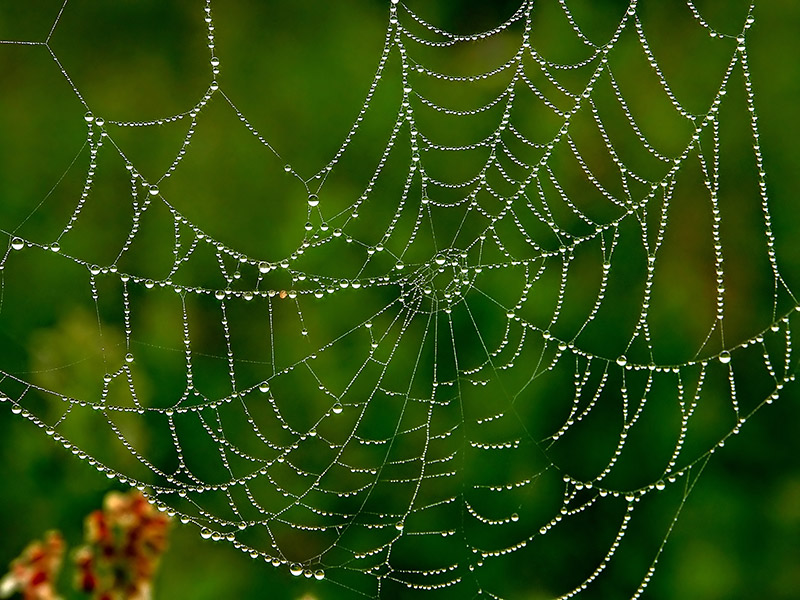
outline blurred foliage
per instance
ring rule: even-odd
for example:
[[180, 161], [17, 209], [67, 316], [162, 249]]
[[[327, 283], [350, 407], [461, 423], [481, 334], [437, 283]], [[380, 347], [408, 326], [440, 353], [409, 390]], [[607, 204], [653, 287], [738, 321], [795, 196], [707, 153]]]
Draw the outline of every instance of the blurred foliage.
[[[388, 2], [253, 0], [214, 4], [218, 54], [224, 65], [220, 87], [298, 172], [312, 173], [331, 158], [361, 106], [382, 45]], [[796, 385], [754, 418], [709, 463], [684, 506], [645, 597], [657, 600], [800, 599], [800, 435], [800, 399]], [[69, 0], [49, 44], [95, 114], [118, 120], [148, 120], [186, 110], [210, 83], [200, 2], [151, 0]], [[0, 46], [0, 214], [2, 231], [26, 221], [22, 230], [48, 241], [63, 227], [83, 179], [84, 110], [45, 48], [4, 44]], [[203, 115], [204, 124], [178, 174], [160, 186], [179, 209], [228, 245], [272, 260], [297, 246], [306, 212], [291, 209], [302, 193], [235, 120], [229, 108], [216, 97]], [[0, 338], [0, 365], [76, 398], [91, 398], [101, 392], [97, 375], [106, 363], [121, 364], [127, 352], [119, 310], [100, 305], [100, 316], [85, 309], [86, 280], [48, 256], [14, 261], [1, 276], [26, 286], [7, 289]], [[9, 562], [46, 529], [59, 528], [70, 546], [81, 538], [81, 520], [109, 490], [122, 488], [44, 437], [29, 423], [10, 416], [5, 405], [0, 413], [0, 525], [0, 565]], [[800, 90], [800, 5], [792, 0], [758, 2], [756, 23], [748, 39], [778, 254], [790, 287], [800, 290], [800, 249], [796, 238], [800, 123], [795, 106]], [[251, 560], [225, 542], [200, 541], [195, 528], [176, 526], [154, 586], [156, 598], [273, 598], [281, 600], [350, 598], [352, 594], [332, 583], [287, 577], [285, 571]], [[745, 123], [724, 133], [741, 154], [722, 167], [731, 204], [731, 231], [740, 236], [727, 258], [733, 265], [730, 340], [741, 340], [771, 317], [772, 289], [747, 244], [760, 233], [749, 210], [752, 161]], [[672, 274], [664, 285], [663, 334], [670, 357], [700, 346], [685, 341], [706, 333], [699, 300], [708, 295], [702, 275], [685, 276], [684, 264], [701, 264], [703, 223], [686, 222], [681, 254], [675, 255]], [[720, 59], [680, 27], [679, 3], [640, 2], [643, 19], [661, 25], [650, 38], [672, 75], [683, 73], [680, 93], [701, 104]], [[153, 349], [182, 347], [175, 304], [140, 297], [136, 328], [154, 347], [136, 347], [137, 389], [149, 405], [180, 393], [169, 354]], [[121, 163], [93, 183], [93, 195], [104, 201], [84, 216], [64, 251], [106, 263], [119, 251], [117, 233], [131, 213], [114, 202], [127, 184]], [[344, 205], [364, 187], [398, 106], [391, 88], [373, 100], [374, 121], [365, 124], [350, 160], [339, 166], [325, 193]], [[145, 177], [156, 179], [168, 167], [187, 130], [181, 122], [150, 128], [117, 128], [113, 136]], [[615, 65], [632, 105], [650, 108], [650, 133], [664, 146], [677, 145], [683, 134], [648, 91], [638, 47], [621, 44]], [[484, 29], [512, 13], [516, 2], [441, 1], [408, 3], [430, 21], [459, 33]], [[45, 39], [62, 2], [1, 0], [0, 39]], [[495, 65], [516, 50], [516, 41], [501, 37], [488, 46], [472, 45], [442, 57], [430, 55], [447, 70], [468, 72], [482, 65]], [[169, 265], [169, 231], [143, 230], [139, 265], [157, 276]], [[618, 577], [600, 584], [596, 597], [622, 598], [650, 563], [631, 553], [614, 559], [624, 565]], [[85, 451], [109, 452], [117, 438], [88, 417], [69, 425]], [[640, 537], [661, 539], [681, 490], [652, 507]], [[566, 540], [541, 562], [554, 578], [569, 570], [574, 541]], [[133, 445], [161, 443], [144, 420], [124, 424]], [[541, 47], [566, 56], [571, 52], [557, 29], [536, 31]], [[741, 11], [709, 0], [695, 3], [718, 20], [737, 22]], [[432, 119], [426, 125], [453, 143], [480, 137]], [[621, 337], [623, 327], [595, 330], [592, 342], [606, 344]], [[632, 262], [621, 266], [620, 298], [638, 275]], [[442, 172], [468, 173], [471, 165], [453, 160], [439, 165]], [[341, 323], [320, 313], [314, 326], [333, 333]], [[686, 190], [683, 209], [672, 218], [691, 217], [692, 190]], [[124, 452], [116, 452], [121, 472], [138, 468]], [[537, 599], [537, 591], [513, 586], [514, 598]], [[533, 131], [548, 126], [544, 120], [518, 115]], [[614, 15], [626, 2], [608, 0], [598, 5]], [[209, 330], [197, 343], [212, 349], [220, 343]], [[611, 323], [632, 319], [621, 302]], [[697, 435], [717, 436], [716, 423], [705, 423]], [[555, 0], [540, 1], [536, 11], [557, 11]], [[461, 92], [443, 87], [440, 95], [457, 102]], [[329, 309], [346, 321], [347, 303]], [[103, 342], [97, 340], [96, 319], [104, 319]], [[583, 448], [563, 461], [586, 461]], [[365, 223], [364, 236], [385, 226]], [[591, 24], [600, 31], [609, 24], [599, 18]], [[513, 579], [514, 571], [497, 571], [497, 577]], [[491, 84], [474, 92], [492, 97]], [[208, 359], [209, 372], [225, 363]], [[568, 2], [588, 12], [589, 2]], [[80, 167], [64, 171], [74, 158]], [[36, 208], [46, 198], [47, 211]]]

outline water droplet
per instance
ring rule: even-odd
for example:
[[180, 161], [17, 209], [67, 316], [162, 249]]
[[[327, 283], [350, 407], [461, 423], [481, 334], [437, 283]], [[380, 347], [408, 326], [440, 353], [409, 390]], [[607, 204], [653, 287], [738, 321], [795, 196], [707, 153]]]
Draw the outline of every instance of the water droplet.
[[158, 195], [159, 193], [159, 189], [157, 185], [153, 184], [149, 186], [149, 194], [153, 196]]
[[395, 524], [395, 528], [399, 531], [402, 531], [404, 528], [404, 523], [402, 522], [398, 522]]
[[718, 359], [722, 364], [726, 364], [730, 363], [731, 359], [731, 354], [727, 351], [723, 351], [718, 355]]
[[261, 273], [266, 273], [270, 271], [271, 267], [269, 263], [265, 261], [263, 261], [259, 263], [258, 268]]
[[336, 414], [341, 414], [343, 411], [343, 407], [340, 403], [335, 403], [332, 409], [332, 412]]
[[303, 567], [298, 564], [292, 564], [290, 567], [290, 573], [294, 576], [300, 576], [303, 572]]
[[202, 529], [200, 533], [200, 534], [203, 539], [207, 539], [211, 538], [212, 534], [212, 532], [208, 529]]
[[20, 250], [24, 247], [25, 243], [24, 242], [21, 238], [16, 237], [12, 239], [11, 244], [11, 248], [15, 250]]
[[61, 248], [59, 243], [57, 242], [53, 242], [50, 246], [50, 250], [54, 252], [60, 252], [60, 250]]
[[400, 270], [404, 269], [404, 265], [405, 266], [402, 262], [397, 262], [395, 266], [395, 269]]
[[619, 366], [624, 367], [627, 363], [627, 359], [623, 354], [616, 359], [616, 362]]
[[519, 516], [517, 513], [513, 513], [510, 518], [511, 522], [515, 522], [519, 521]]
[[105, 123], [104, 119], [100, 117], [96, 117], [94, 121], [95, 123], [98, 127], [102, 127]]
[[318, 206], [319, 202], [319, 197], [315, 194], [310, 194], [308, 197], [308, 204], [310, 207], [314, 207]]
[[288, 164], [284, 166], [284, 170], [286, 173], [290, 173], [292, 171], [292, 167]]
[[666, 487], [666, 485], [664, 481], [658, 481], [655, 485], [656, 489], [660, 491], [664, 490]]
[[226, 295], [224, 291], [222, 290], [217, 290], [215, 293], [215, 298], [218, 300], [222, 300], [224, 299]]
[[325, 576], [325, 575], [324, 571], [320, 569], [314, 572], [314, 578], [317, 580], [323, 580]]
[[90, 123], [94, 121], [94, 117], [91, 111], [87, 111], [84, 116], [85, 122]]
[[134, 355], [131, 353], [127, 353], [125, 357], [125, 359], [127, 363], [131, 363], [134, 362]]
[[259, 391], [263, 393], [267, 393], [270, 389], [270, 386], [266, 381], [258, 386]]

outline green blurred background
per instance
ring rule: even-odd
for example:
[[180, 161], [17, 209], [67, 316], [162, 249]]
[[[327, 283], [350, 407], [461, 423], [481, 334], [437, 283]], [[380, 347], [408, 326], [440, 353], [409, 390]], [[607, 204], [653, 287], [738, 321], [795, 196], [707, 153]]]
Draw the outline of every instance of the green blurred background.
[[[383, 44], [388, 1], [249, 1], [215, 3], [216, 52], [222, 62], [221, 88], [282, 156], [280, 161], [258, 147], [217, 96], [204, 113], [204, 127], [190, 146], [181, 182], [165, 181], [160, 187], [181, 211], [228, 245], [268, 259], [279, 258], [296, 245], [305, 216], [287, 201], [305, 193], [282, 172], [284, 160], [307, 177], [329, 161], [360, 108]], [[775, 404], [759, 412], [709, 463], [683, 510], [645, 597], [659, 599], [800, 599], [800, 393], [792, 385]], [[94, 113], [117, 121], [153, 119], [185, 111], [205, 91], [211, 80], [200, 2], [147, 0], [69, 1], [49, 44]], [[84, 141], [84, 111], [45, 47], [4, 44], [0, 46], [0, 229], [15, 228], [51, 190]], [[788, 284], [800, 290], [800, 249], [796, 242], [800, 121], [796, 106], [800, 91], [800, 4], [791, 0], [758, 2], [748, 44], [780, 263]], [[100, 506], [104, 492], [117, 486], [3, 407], [0, 413], [0, 525], [0, 566], [9, 562], [31, 540], [51, 528], [61, 529], [72, 546], [80, 541], [83, 515]], [[85, 347], [95, 344], [93, 316], [70, 306], [71, 298], [87, 299], [87, 285], [53, 261], [7, 268], [4, 286], [29, 285], [23, 302], [9, 303], [0, 333], [0, 365], [11, 372], [35, 371], [86, 359]], [[224, 542], [200, 541], [195, 528], [176, 525], [155, 588], [156, 598], [352, 598], [331, 582], [311, 582], [250, 559]], [[660, 60], [679, 81], [676, 92], [701, 107], [706, 74], [718, 74], [719, 60], [689, 36], [684, 4], [645, 1], [638, 7]], [[385, 143], [387, 123], [396, 116], [398, 95], [392, 86], [374, 100], [375, 120], [365, 125], [352, 162], [340, 166], [328, 189], [331, 195], [352, 199]], [[156, 179], [171, 161], [187, 129], [181, 123], [147, 128], [108, 128], [144, 176]], [[515, 2], [443, 1], [410, 4], [433, 23], [462, 33], [484, 29], [512, 14]], [[44, 40], [58, 12], [61, 2], [0, 0], [0, 40]], [[741, 291], [732, 306], [741, 330], [730, 324], [734, 343], [762, 325], [773, 296], [769, 278], [758, 265], [741, 271]], [[45, 240], [60, 228], [74, 201], [68, 187], [81, 180], [86, 153], [41, 210], [33, 212], [21, 234]], [[73, 254], [105, 260], [115, 244], [114, 213], [107, 205], [84, 219], [92, 228], [69, 247]], [[468, 72], [477, 64], [497, 64], [515, 50], [513, 38], [502, 38], [488, 53], [467, 50], [447, 57], [447, 69]], [[723, 178], [747, 183], [753, 155], [745, 134], [730, 134], [741, 142], [724, 168]], [[69, 382], [53, 373], [36, 375], [38, 384], [84, 391], [94, 386], [90, 360], [74, 369]], [[740, 21], [747, 3], [696, 2], [722, 28]], [[538, 48], [570, 55], [556, 28], [536, 30]], [[126, 177], [118, 160], [116, 180], [97, 179], [93, 193], [110, 199]], [[149, 331], [175, 325], [173, 312], [153, 306]], [[621, 43], [617, 62], [619, 73], [642, 57]], [[626, 4], [609, 0], [592, 8], [612, 20]], [[587, 597], [623, 597], [613, 581]], [[550, 559], [568, 573], [570, 547]], [[511, 581], [509, 597], [533, 597], [530, 590]], [[674, 287], [675, 305], [692, 305], [679, 284]], [[536, 5], [544, 20], [557, 3], [543, 0]], [[732, 250], [732, 264], [750, 254], [745, 244]], [[176, 384], [157, 377], [149, 384], [158, 391]], [[569, 2], [577, 14], [590, 10], [587, 2]], [[154, 233], [153, 257], [165, 255]], [[671, 133], [651, 130], [669, 146]], [[181, 343], [164, 333], [164, 345]], [[653, 528], [661, 533], [664, 523], [654, 518]], [[678, 76], [690, 64], [692, 76]], [[644, 573], [639, 563], [632, 580]], [[761, 224], [753, 218], [754, 237]], [[464, 130], [466, 140], [480, 138]], [[500, 575], [513, 580], [513, 570]]]

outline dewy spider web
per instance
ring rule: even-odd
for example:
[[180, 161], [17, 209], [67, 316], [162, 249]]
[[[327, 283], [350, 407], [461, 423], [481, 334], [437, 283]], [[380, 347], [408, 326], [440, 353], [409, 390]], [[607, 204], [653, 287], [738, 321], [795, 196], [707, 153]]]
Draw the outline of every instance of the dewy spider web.
[[[44, 53], [85, 109], [70, 116], [87, 124], [85, 144], [48, 195], [28, 205], [28, 216], [1, 223], [9, 244], [2, 258], [2, 326], [16, 353], [0, 371], [3, 404], [110, 478], [142, 489], [157, 507], [199, 527], [202, 537], [225, 542], [294, 574], [332, 581], [354, 595], [394, 597], [405, 594], [500, 597], [524, 589], [563, 599], [600, 589], [614, 566], [634, 557], [641, 570], [624, 594], [641, 597], [687, 496], [711, 454], [795, 379], [791, 334], [799, 304], [781, 275], [770, 213], [747, 51], [754, 5], [734, 9], [735, 25], [717, 28], [691, 0], [681, 7], [682, 29], [719, 61], [688, 94], [684, 66], [662, 59], [656, 46], [658, 14], [636, 4], [590, 10], [582, 3], [525, 1], [504, 23], [480, 34], [459, 36], [429, 22], [411, 5], [391, 0], [383, 52], [356, 121], [329, 162], [313, 176], [301, 175], [225, 89], [225, 50], [214, 42], [219, 19], [207, 1], [192, 14], [206, 25], [212, 82], [197, 103], [183, 112], [147, 121], [123, 121], [97, 115], [53, 42], [73, 6], [66, 0], [45, 39], [5, 40], [0, 48]], [[284, 233], [252, 252], [216, 234], [219, 223], [195, 220], [178, 184], [204, 131], [214, 111], [258, 141], [263, 181], [290, 191], [267, 199]], [[185, 132], [174, 160], [157, 175], [148, 176], [125, 149], [126, 131], [182, 126]], [[65, 290], [59, 302], [82, 334], [46, 333], [31, 313], [31, 286]], [[360, 133], [385, 116], [391, 110], [379, 152], [371, 136], [362, 149]], [[655, 539], [626, 546], [641, 511]], [[79, 190], [68, 185], [80, 167], [85, 168]], [[37, 273], [59, 273], [55, 281], [37, 281]]]

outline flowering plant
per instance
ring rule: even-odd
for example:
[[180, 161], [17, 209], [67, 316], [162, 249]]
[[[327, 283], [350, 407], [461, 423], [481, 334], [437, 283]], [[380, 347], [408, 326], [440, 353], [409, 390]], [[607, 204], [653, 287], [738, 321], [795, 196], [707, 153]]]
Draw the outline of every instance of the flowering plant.
[[61, 567], [65, 545], [60, 533], [56, 531], [51, 531], [46, 534], [44, 542], [37, 540], [31, 542], [11, 564], [9, 572], [0, 581], [0, 597], [7, 597], [19, 591], [25, 600], [61, 600], [55, 590], [55, 582]]
[[[93, 511], [85, 520], [85, 543], [73, 554], [76, 570], [75, 585], [78, 590], [88, 594], [92, 600], [149, 600], [152, 596], [152, 582], [161, 556], [166, 549], [169, 517], [157, 511], [140, 492], [133, 490], [127, 493], [111, 492], [106, 495], [102, 510]], [[9, 572], [0, 582], [0, 597], [8, 597], [17, 592], [21, 593], [25, 600], [60, 600], [55, 585], [61, 566], [65, 547], [64, 541], [58, 532], [49, 532], [44, 542], [34, 541], [13, 561]]]

